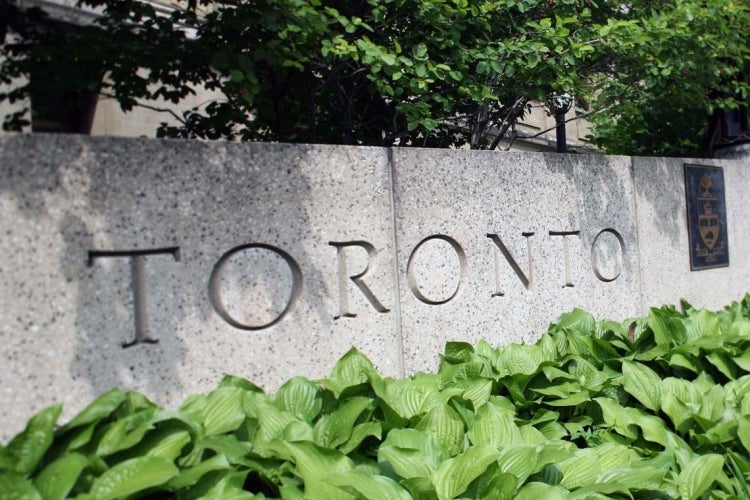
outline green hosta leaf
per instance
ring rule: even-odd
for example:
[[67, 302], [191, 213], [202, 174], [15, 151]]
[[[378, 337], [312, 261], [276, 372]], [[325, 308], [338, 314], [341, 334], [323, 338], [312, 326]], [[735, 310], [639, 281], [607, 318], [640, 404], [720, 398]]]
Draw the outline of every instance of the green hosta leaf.
[[628, 410], [620, 405], [614, 400], [607, 398], [596, 398], [596, 401], [602, 409], [603, 413], [603, 419], [606, 424], [614, 428], [620, 434], [632, 440], [637, 439], [637, 434], [634, 423], [628, 419], [629, 415]]
[[558, 441], [556, 442], [546, 442], [537, 447], [537, 454], [535, 458], [536, 464], [535, 472], [539, 471], [545, 466], [549, 464], [555, 464], [572, 457], [577, 449], [573, 444], [566, 441]]
[[687, 321], [687, 337], [690, 339], [698, 339], [704, 337], [715, 337], [719, 335], [720, 331], [720, 325], [715, 313], [712, 313], [704, 309], [702, 309], [690, 315]]
[[400, 482], [409, 492], [414, 500], [439, 500], [433, 484], [430, 479], [422, 477], [414, 477], [416, 478], [406, 479]]
[[[569, 434], [565, 427], [561, 424], [557, 422], [546, 422], [538, 426], [538, 429], [546, 440], [557, 440], [565, 438]], [[526, 443], [530, 440], [525, 439]]]
[[[548, 332], [547, 334], [542, 336], [536, 344], [541, 348], [545, 361], [555, 360], [563, 357], [567, 344], [564, 335], [555, 336], [552, 332]], [[562, 345], [558, 345], [561, 340]]]
[[37, 490], [32, 483], [20, 475], [12, 472], [4, 472], [0, 471], [0, 499], [17, 500], [42, 500], [44, 499]]
[[627, 417], [636, 425], [641, 428], [641, 432], [645, 440], [665, 446], [666, 446], [666, 435], [672, 433], [667, 430], [667, 426], [661, 418], [646, 414], [641, 411], [634, 408], [628, 408]]
[[[75, 453], [71, 453], [66, 455], [46, 466], [37, 476], [34, 480], [34, 485], [38, 491], [45, 500], [63, 499], [66, 498], [78, 479], [79, 476], [83, 469], [89, 465], [89, 461], [85, 456]], [[5, 498], [1, 492], [0, 498]]]
[[521, 434], [514, 420], [514, 413], [490, 403], [479, 408], [467, 434], [473, 445], [485, 444], [497, 448], [504, 445], [510, 445], [517, 444], [522, 442]]
[[584, 449], [575, 454], [574, 456], [561, 462], [557, 465], [563, 476], [561, 484], [564, 488], [573, 489], [593, 484], [600, 473], [601, 468], [596, 454], [590, 449]]
[[224, 454], [218, 454], [204, 461], [197, 465], [181, 471], [177, 476], [172, 478], [168, 484], [170, 488], [179, 489], [194, 485], [207, 473], [218, 470], [227, 470], [231, 467]]
[[104, 457], [125, 449], [127, 449], [138, 444], [148, 431], [153, 428], [152, 419], [154, 415], [154, 409], [146, 409], [127, 416], [112, 423], [109, 427], [104, 435], [100, 440], [96, 450], [96, 455], [100, 457]]
[[24, 431], [14, 437], [4, 449], [0, 450], [0, 454], [4, 457], [3, 461], [8, 462], [10, 469], [22, 475], [26, 475], [33, 472], [53, 441], [55, 424], [62, 410], [62, 405], [54, 405], [41, 411], [30, 419]]
[[321, 446], [329, 448], [335, 448], [349, 440], [352, 434], [354, 426], [360, 415], [373, 405], [373, 400], [365, 397], [355, 397], [348, 400], [338, 408], [331, 413], [323, 416], [316, 424], [314, 428], [314, 436], [315, 442]]
[[[208, 436], [201, 439], [196, 443], [196, 447], [212, 451], [218, 454], [224, 455], [230, 463], [243, 463], [246, 456], [252, 447], [250, 443], [242, 442], [234, 435], [229, 434], [224, 435]], [[190, 466], [195, 465], [191, 462]], [[188, 464], [180, 464], [186, 466]]]
[[518, 492], [514, 498], [517, 500], [564, 500], [567, 498], [568, 490], [560, 486], [547, 484], [538, 482], [531, 482], [524, 485]]
[[464, 342], [447, 342], [444, 351], [444, 357], [448, 362], [459, 363], [470, 361], [471, 357], [474, 352], [474, 348], [471, 344]]
[[502, 472], [510, 473], [520, 480], [521, 483], [525, 482], [528, 477], [537, 470], [537, 464], [538, 446], [521, 444], [502, 448], [497, 460], [499, 467]]
[[97, 422], [109, 416], [128, 399], [127, 393], [117, 389], [113, 389], [103, 394], [70, 421], [66, 425], [62, 427], [61, 432], [65, 432], [73, 428]]
[[230, 471], [225, 473], [210, 474], [207, 480], [203, 481], [193, 488], [184, 490], [187, 494], [180, 496], [186, 500], [190, 499], [213, 500], [250, 500], [258, 498], [266, 498], [262, 495], [257, 496], [247, 491], [245, 491], [243, 487], [247, 477], [248, 471]]
[[538, 387], [530, 388], [533, 392], [562, 399], [567, 398], [572, 394], [580, 392], [581, 390], [580, 384], [575, 382], [563, 382], [545, 387]]
[[711, 384], [700, 389], [701, 395], [701, 405], [699, 409], [698, 415], [705, 420], [714, 422], [720, 419], [725, 414], [725, 406], [726, 394], [722, 386]]
[[540, 347], [535, 345], [530, 345], [508, 344], [504, 349], [498, 358], [498, 362], [501, 367], [500, 372], [512, 375], [528, 375], [535, 374], [538, 370], [541, 364], [545, 361], [544, 357], [544, 353]]
[[456, 387], [463, 390], [462, 396], [473, 403], [474, 408], [479, 408], [487, 402], [491, 394], [492, 388], [492, 380], [480, 379], [478, 380], [469, 380], [459, 381], [456, 385]]
[[90, 443], [95, 431], [97, 427], [97, 423], [92, 423], [87, 425], [76, 427], [71, 430], [63, 432], [62, 430], [58, 431], [56, 442], [61, 444], [67, 441], [63, 451], [68, 452], [77, 450], [84, 447]]
[[349, 492], [354, 493], [360, 498], [365, 498], [369, 500], [411, 500], [411, 495], [401, 486], [390, 478], [378, 475], [370, 475], [358, 470], [354, 469], [346, 472], [331, 475], [326, 477], [325, 481], [331, 484], [344, 489]]
[[369, 359], [361, 353], [356, 348], [352, 348], [337, 362], [333, 369], [330, 378], [321, 382], [332, 391], [337, 398], [345, 388], [365, 383], [374, 375], [377, 376], [377, 372]]
[[662, 409], [667, 416], [672, 420], [674, 427], [684, 433], [685, 425], [689, 424], [693, 416], [693, 410], [686, 404], [681, 401], [677, 396], [672, 393], [665, 393], [662, 397]]
[[268, 397], [262, 394], [246, 394], [245, 399], [245, 409], [247, 413], [253, 415], [258, 419], [259, 425], [259, 429], [256, 435], [255, 441], [269, 441], [280, 438], [288, 426], [296, 422], [301, 422], [290, 413], [280, 410], [272, 403]]
[[593, 338], [587, 335], [575, 334], [571, 334], [568, 338], [568, 344], [569, 354], [587, 357], [591, 356], [594, 350], [593, 342]]
[[282, 430], [281, 439], [288, 441], [314, 441], [314, 433], [312, 425], [306, 422], [307, 421], [292, 421]]
[[235, 430], [242, 422], [245, 418], [245, 414], [243, 408], [243, 399], [246, 393], [244, 390], [236, 387], [220, 387], [209, 394], [204, 411], [204, 417], [203, 424], [206, 435], [220, 434]]
[[662, 309], [651, 308], [649, 313], [647, 321], [654, 333], [654, 338], [657, 344], [662, 345], [679, 345], [685, 342], [687, 335], [684, 324], [681, 319], [678, 313]]
[[721, 455], [710, 454], [694, 457], [680, 473], [678, 487], [681, 497], [690, 500], [697, 498], [708, 489], [721, 472], [725, 461]]
[[251, 392], [264, 393], [263, 389], [259, 387], [252, 382], [244, 378], [232, 375], [225, 375], [222, 379], [217, 388], [230, 387], [234, 387], [242, 389], [247, 392]]
[[558, 327], [568, 332], [576, 334], [588, 334], [595, 330], [596, 326], [596, 322], [591, 314], [581, 309], [576, 308], [572, 311], [561, 315], [557, 323]]
[[669, 359], [669, 364], [673, 367], [684, 368], [693, 372], [698, 374], [701, 369], [699, 364], [695, 358], [691, 356], [687, 356], [681, 353], [674, 353]]
[[282, 385], [277, 392], [275, 396], [276, 405], [281, 409], [286, 411], [308, 422], [312, 422], [318, 415], [322, 407], [322, 398], [319, 390], [319, 386], [303, 377], [294, 377]]
[[600, 467], [602, 471], [626, 467], [630, 466], [634, 462], [638, 460], [638, 454], [629, 447], [613, 443], [605, 443], [592, 448], [597, 458]]
[[706, 357], [712, 365], [713, 365], [725, 376], [730, 380], [736, 379], [740, 374], [740, 373], [736, 366], [731, 360], [730, 356], [717, 352], [711, 352]]
[[599, 370], [592, 364], [586, 360], [577, 356], [569, 366], [570, 374], [574, 376], [579, 382], [582, 387], [591, 390], [600, 390], [604, 384], [611, 378], [604, 372]]
[[733, 316], [731, 322], [728, 326], [728, 334], [732, 335], [733, 338], [738, 339], [742, 339], [746, 341], [750, 338], [750, 319], [742, 316]]
[[738, 422], [733, 419], [717, 423], [710, 428], [705, 434], [701, 435], [699, 434], [695, 436], [697, 442], [702, 445], [715, 445], [732, 441], [733, 442], [737, 436]]
[[486, 339], [480, 339], [474, 347], [474, 351], [476, 355], [480, 357], [483, 361], [494, 357], [495, 350]]
[[468, 448], [464, 453], [454, 458], [444, 461], [433, 474], [432, 478], [437, 493], [440, 498], [454, 498], [465, 491], [471, 483], [481, 475], [491, 463], [495, 461], [499, 455], [499, 451], [489, 446], [481, 445]]
[[127, 460], [116, 465], [106, 471], [94, 481], [90, 493], [96, 500], [107, 500], [127, 496], [165, 483], [178, 474], [178, 470], [172, 462], [163, 458], [146, 456]]
[[620, 485], [627, 489], [631, 490], [658, 491], [662, 490], [663, 482], [668, 470], [660, 468], [644, 466], [634, 466], [632, 467], [610, 468], [609, 469], [602, 467], [602, 473], [597, 477], [596, 482], [599, 483]]
[[655, 372], [645, 365], [627, 360], [622, 363], [623, 381], [623, 388], [632, 395], [648, 409], [656, 411], [660, 408], [661, 396], [661, 378]]
[[738, 419], [738, 429], [737, 433], [738, 437], [746, 452], [750, 453], [750, 415], [744, 415]]
[[700, 404], [702, 397], [695, 386], [690, 381], [683, 379], [672, 377], [667, 377], [661, 382], [661, 387], [662, 396], [669, 394], [673, 396], [680, 401], [684, 403], [698, 406]]
[[462, 447], [464, 436], [464, 423], [458, 413], [447, 404], [443, 403], [432, 408], [417, 424], [416, 429], [425, 431], [436, 438], [438, 442], [448, 449], [451, 455], [457, 455]]
[[477, 498], [499, 500], [510, 500], [514, 498], [514, 494], [520, 483], [519, 479], [512, 474], [501, 472], [499, 468], [491, 463], [487, 470], [475, 481], [476, 487], [475, 495], [471, 498]]
[[349, 439], [345, 444], [340, 447], [341, 452], [347, 455], [357, 448], [366, 438], [371, 437], [381, 438], [382, 434], [382, 423], [377, 421], [370, 421], [355, 426]]
[[378, 461], [384, 469], [390, 468], [400, 477], [406, 479], [422, 477], [429, 478], [438, 465], [444, 461], [450, 456], [448, 450], [443, 446], [432, 436], [424, 432], [413, 429], [392, 429], [378, 450]]
[[740, 356], [734, 357], [732, 359], [740, 368], [746, 372], [750, 372], [750, 349], [746, 349], [748, 350], [744, 350]]
[[186, 431], [177, 429], [166, 429], [161, 431], [150, 433], [140, 444], [137, 451], [138, 455], [147, 455], [165, 458], [174, 461], [182, 454], [182, 451], [191, 440], [190, 433]]
[[590, 396], [588, 391], [582, 391], [573, 394], [568, 397], [557, 399], [556, 400], [544, 401], [547, 405], [555, 407], [562, 407], [579, 406], [586, 402], [591, 400]]
[[287, 458], [293, 461], [296, 466], [295, 472], [304, 480], [305, 498], [326, 500], [331, 499], [348, 499], [354, 497], [341, 489], [325, 481], [326, 477], [344, 473], [354, 469], [353, 461], [336, 450], [325, 449], [309, 442], [292, 443], [284, 442], [277, 442], [275, 447], [281, 454], [282, 458]]
[[410, 379], [397, 380], [387, 379], [387, 383], [382, 389], [378, 391], [378, 395], [385, 401], [387, 405], [401, 417], [406, 419], [410, 419], [418, 415], [423, 414], [435, 406], [442, 403], [442, 399], [438, 390], [438, 376], [423, 374], [419, 374]]

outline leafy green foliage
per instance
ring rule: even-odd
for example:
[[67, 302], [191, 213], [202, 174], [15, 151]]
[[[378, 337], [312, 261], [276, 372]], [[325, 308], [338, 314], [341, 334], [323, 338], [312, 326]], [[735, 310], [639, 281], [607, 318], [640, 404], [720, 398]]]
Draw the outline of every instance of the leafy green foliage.
[[61, 408], [56, 405], [31, 418], [26, 429], [0, 450], [0, 498], [107, 498], [169, 496], [180, 498], [440, 499], [463, 498], [531, 499], [600, 498], [747, 498], [750, 467], [750, 295], [717, 313], [690, 307], [652, 309], [646, 317], [623, 322], [598, 321], [581, 309], [563, 315], [536, 344], [493, 348], [483, 341], [474, 346], [458, 342], [447, 344], [438, 374], [418, 373], [406, 379], [383, 378], [364, 355], [353, 349], [336, 364], [329, 378], [317, 381], [294, 377], [271, 397], [248, 381], [228, 375], [211, 394], [190, 396], [178, 410], [162, 410], [138, 394], [114, 390], [101, 396], [66, 425], [53, 429]]
[[[374, 145], [462, 146], [494, 149], [528, 110], [529, 101], [548, 102], [553, 95], [571, 94], [594, 105], [597, 143], [609, 152], [635, 154], [694, 153], [714, 109], [733, 109], [748, 99], [749, 46], [750, 8], [745, 0], [469, 0], [300, 0], [224, 1], [190, 0], [168, 14], [157, 13], [151, 4], [134, 0], [81, 0], [83, 5], [99, 8], [103, 16], [91, 24], [74, 31], [44, 20], [39, 10], [20, 10], [11, 2], [2, 2], [6, 30], [19, 36], [6, 38], [0, 65], [0, 81], [13, 86], [0, 100], [18, 101], [31, 94], [37, 102], [71, 102], [74, 107], [90, 91], [115, 96], [124, 111], [140, 105], [167, 111], [156, 99], [175, 104], [202, 88], [218, 91], [222, 97], [175, 115], [179, 126], [163, 124], [159, 132], [163, 136]], [[9, 117], [4, 126], [16, 129], [23, 125], [23, 112]]]

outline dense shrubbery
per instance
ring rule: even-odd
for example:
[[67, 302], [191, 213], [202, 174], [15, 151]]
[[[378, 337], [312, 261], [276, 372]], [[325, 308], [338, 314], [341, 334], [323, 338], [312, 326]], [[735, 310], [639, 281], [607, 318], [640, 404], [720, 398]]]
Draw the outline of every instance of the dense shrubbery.
[[353, 349], [338, 362], [328, 379], [314, 382], [293, 377], [271, 397], [246, 380], [228, 375], [211, 394], [190, 396], [179, 410], [162, 410], [137, 393], [107, 392], [67, 424], [55, 430], [60, 406], [48, 408], [31, 419], [26, 430], [0, 450], [0, 498], [96, 498], [136, 497], [337, 499], [342, 498], [404, 499], [485, 498], [551, 499], [562, 498], [748, 498], [747, 476], [750, 467], [750, 295], [717, 314], [683, 305], [684, 313], [671, 308], [652, 309], [647, 317], [623, 323], [597, 321], [581, 309], [563, 315], [535, 345], [510, 345], [496, 349], [483, 342], [474, 347], [463, 343], [448, 343], [438, 374], [418, 374], [403, 380], [381, 377], [363, 355]]

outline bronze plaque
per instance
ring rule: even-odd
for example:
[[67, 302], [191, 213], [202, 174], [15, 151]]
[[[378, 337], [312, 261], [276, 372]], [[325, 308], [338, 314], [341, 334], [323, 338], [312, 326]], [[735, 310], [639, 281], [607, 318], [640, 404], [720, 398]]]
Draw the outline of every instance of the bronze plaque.
[[690, 263], [692, 271], [729, 266], [728, 242], [723, 171], [721, 167], [684, 164], [687, 211], [687, 220], [690, 250]]

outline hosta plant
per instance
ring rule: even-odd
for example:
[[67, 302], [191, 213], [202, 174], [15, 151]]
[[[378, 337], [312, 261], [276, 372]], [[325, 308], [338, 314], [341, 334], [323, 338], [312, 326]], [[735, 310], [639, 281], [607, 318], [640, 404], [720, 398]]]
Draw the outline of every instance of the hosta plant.
[[489, 498], [493, 499], [712, 498], [750, 498], [750, 307], [750, 296], [718, 313], [694, 309], [684, 302], [681, 312], [672, 307], [653, 308], [646, 317], [623, 322], [599, 321], [580, 309], [563, 315], [534, 345], [447, 344], [437, 373], [419, 373], [403, 380], [381, 377], [366, 357], [353, 348], [334, 367], [328, 379], [312, 381], [299, 377], [291, 378], [272, 396], [248, 381], [228, 375], [211, 394], [190, 396], [177, 411], [160, 408], [138, 393], [115, 390], [106, 393], [66, 424], [56, 427], [61, 408], [54, 405], [31, 418], [25, 430], [0, 449], [0, 498], [58, 499], [166, 498], [403, 499]]

